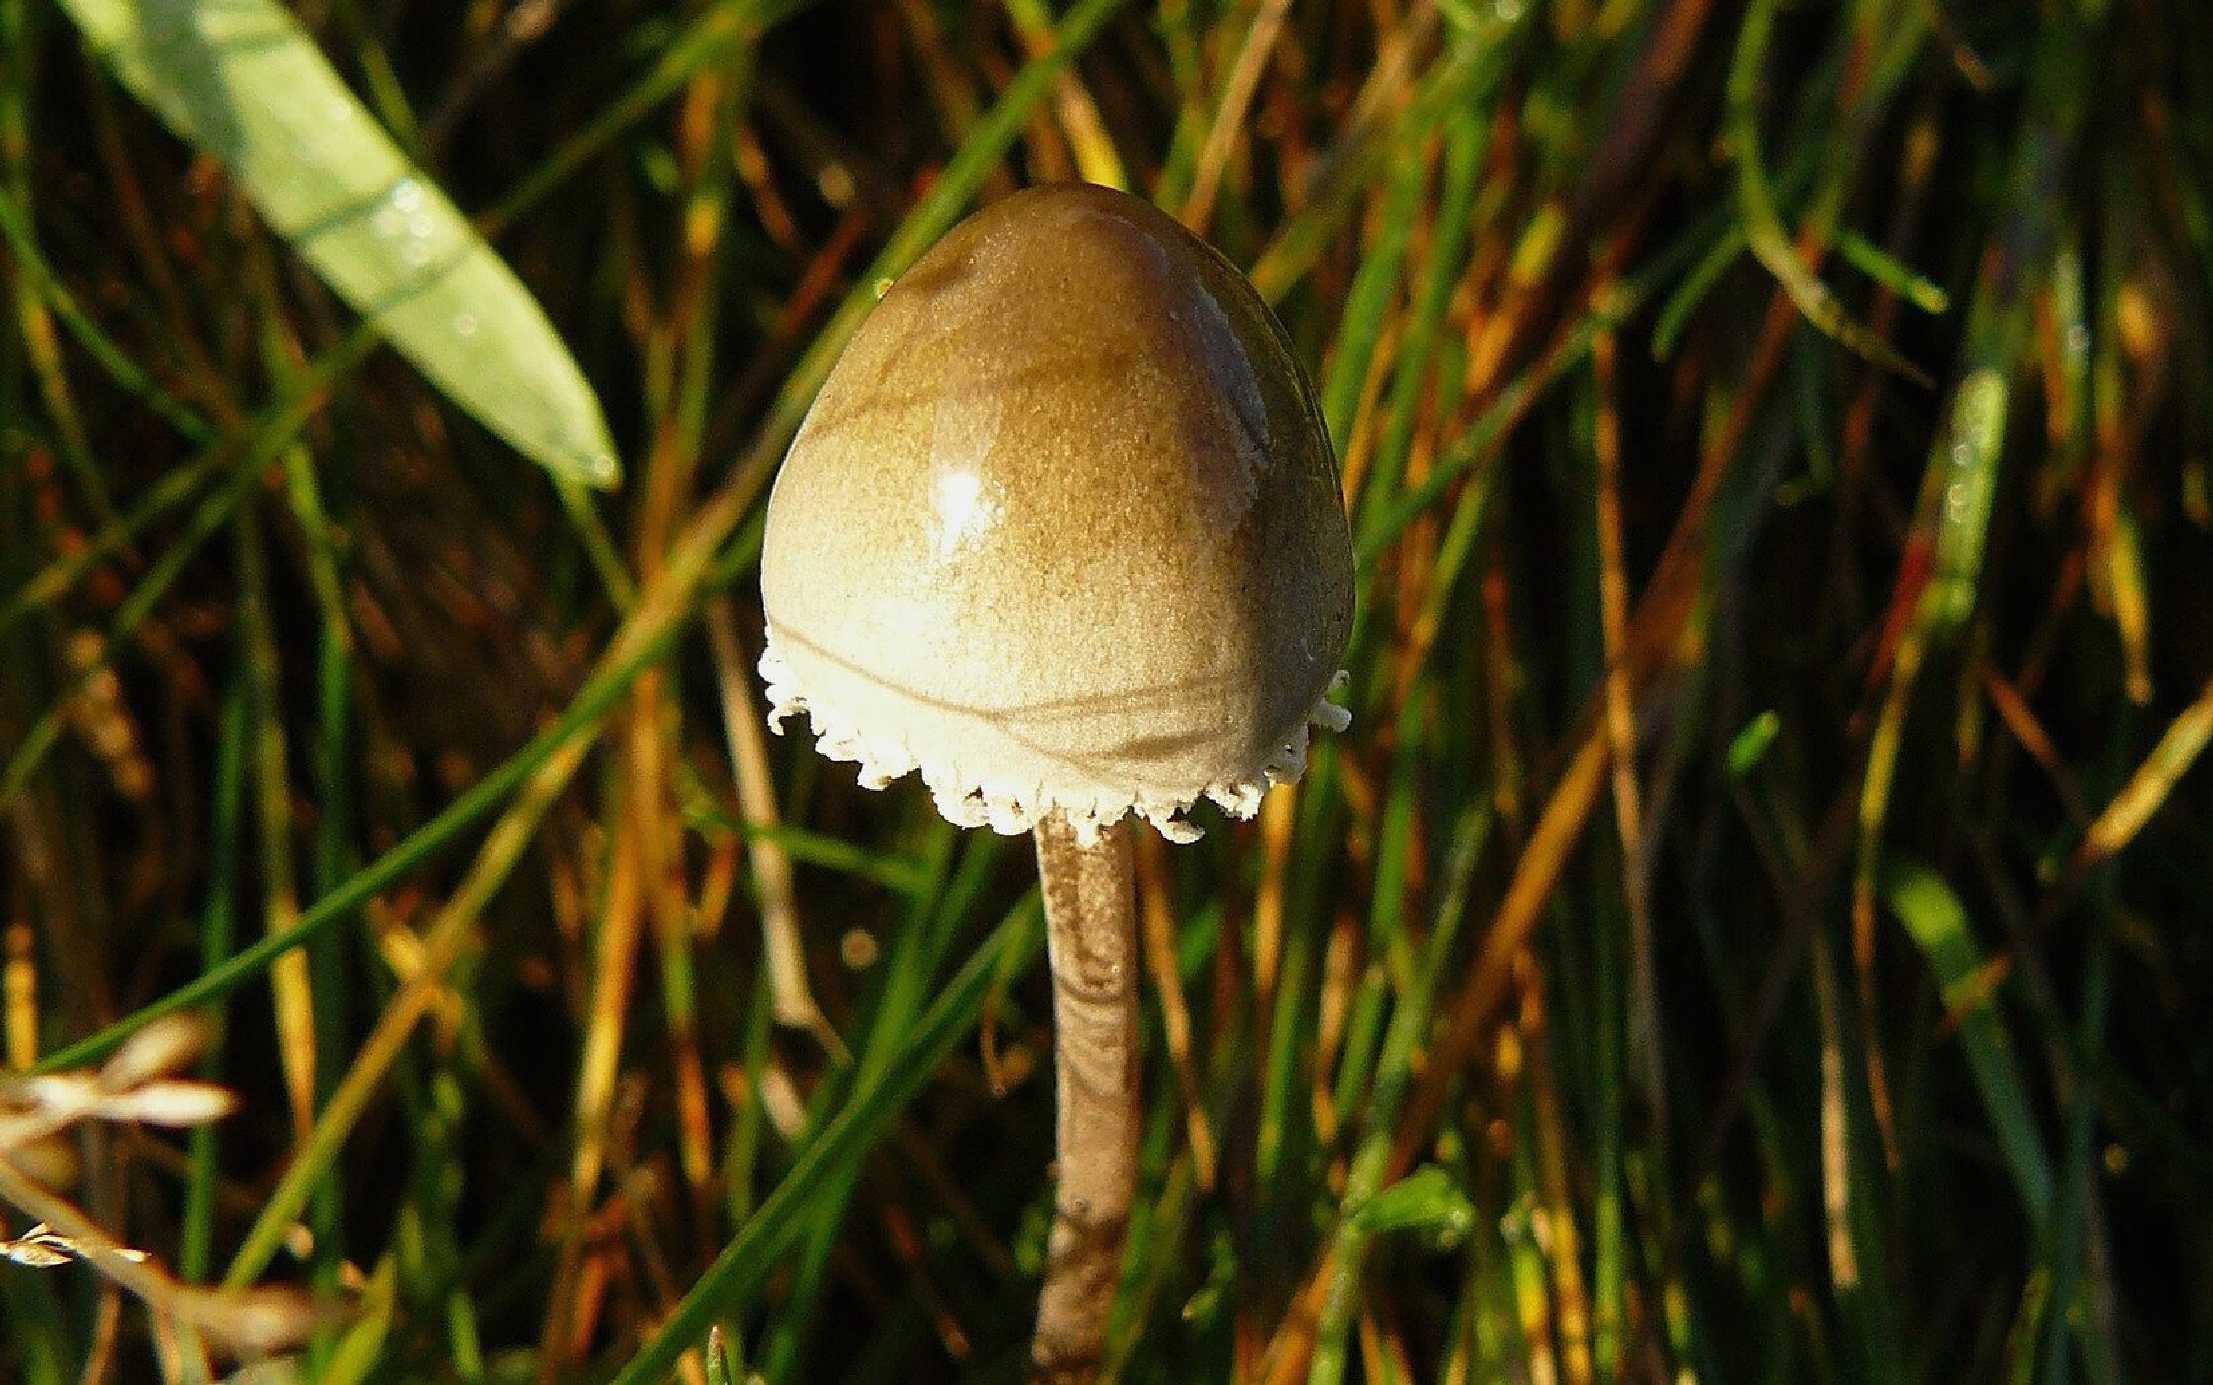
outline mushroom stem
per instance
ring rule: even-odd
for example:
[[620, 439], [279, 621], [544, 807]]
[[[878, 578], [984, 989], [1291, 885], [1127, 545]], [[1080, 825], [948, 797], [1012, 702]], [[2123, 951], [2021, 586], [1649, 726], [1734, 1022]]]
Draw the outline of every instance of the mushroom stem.
[[1034, 832], [1047, 924], [1048, 952], [1053, 982], [1058, 1107], [1056, 1133], [1059, 1178], [1047, 1263], [1032, 1346], [1033, 1380], [1068, 1385], [1098, 1379], [1134, 1190], [1139, 1116], [1136, 937], [1131, 836], [1126, 821], [1105, 829], [1091, 846], [1082, 844], [1065, 816], [1055, 813], [1039, 822]]

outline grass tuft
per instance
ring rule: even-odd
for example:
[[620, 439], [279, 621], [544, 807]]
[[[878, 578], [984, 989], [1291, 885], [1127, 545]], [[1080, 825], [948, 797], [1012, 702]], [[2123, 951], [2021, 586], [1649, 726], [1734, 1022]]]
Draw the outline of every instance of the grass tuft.
[[2213, 1375], [2213, 1055], [2203, 859], [2213, 800], [2213, 34], [2194, 0], [1551, 0], [1535, 3], [1146, 0], [689, 0], [670, 6], [0, 0], [0, 1303], [0, 1377], [218, 1380], [251, 1355], [337, 1381], [1019, 1380], [1050, 1210], [1052, 1031], [1027, 854], [946, 827], [914, 784], [878, 794], [758, 724], [759, 523], [773, 470], [835, 357], [889, 282], [969, 210], [1029, 183], [1086, 177], [1153, 198], [1250, 272], [1309, 370], [1341, 464], [1361, 583], [1344, 697], [1356, 720], [1251, 822], [1138, 854], [1148, 990], [1141, 1190], [1108, 1337], [1112, 1375], [1127, 1382], [2203, 1379]]

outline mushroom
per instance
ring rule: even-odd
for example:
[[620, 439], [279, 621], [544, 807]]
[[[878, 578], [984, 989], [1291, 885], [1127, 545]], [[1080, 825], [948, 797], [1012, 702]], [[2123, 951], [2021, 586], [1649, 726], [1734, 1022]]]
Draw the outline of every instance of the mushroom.
[[1248, 819], [1268, 787], [1301, 774], [1310, 724], [1341, 731], [1350, 718], [1326, 698], [1350, 629], [1353, 577], [1342, 495], [1326, 432], [1285, 333], [1249, 283], [1220, 255], [1150, 204], [1104, 187], [1061, 184], [1013, 194], [959, 224], [887, 291], [827, 377], [779, 472], [767, 512], [761, 571], [770, 726], [804, 710], [825, 756], [859, 763], [861, 784], [874, 789], [917, 769], [950, 822], [1035, 836], [1055, 993], [1059, 1184], [1032, 1356], [1039, 1379], [1086, 1380], [1097, 1374], [1133, 1190], [1139, 1117], [1131, 815], [1178, 842], [1200, 835], [1186, 815], [1201, 797]]

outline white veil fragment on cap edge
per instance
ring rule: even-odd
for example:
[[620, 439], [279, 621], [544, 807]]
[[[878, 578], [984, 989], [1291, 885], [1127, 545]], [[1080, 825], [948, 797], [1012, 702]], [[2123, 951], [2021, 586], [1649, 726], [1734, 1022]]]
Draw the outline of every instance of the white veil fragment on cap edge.
[[904, 740], [867, 735], [850, 718], [805, 692], [778, 650], [771, 625], [758, 666], [769, 706], [765, 721], [772, 732], [781, 736], [785, 718], [804, 713], [812, 723], [818, 751], [828, 759], [856, 763], [861, 787], [877, 790], [918, 769], [942, 817], [962, 828], [987, 827], [1003, 835], [1025, 834], [1054, 812], [1065, 816], [1079, 845], [1095, 845], [1101, 833], [1133, 812], [1147, 820], [1167, 841], [1185, 843], [1199, 840], [1204, 832], [1184, 815], [1202, 798], [1211, 800], [1236, 819], [1252, 819], [1270, 786], [1297, 781], [1303, 775], [1311, 729], [1344, 732], [1352, 722], [1349, 711], [1329, 698], [1349, 684], [1348, 674], [1339, 670], [1324, 694], [1263, 764], [1247, 774], [1214, 782], [1194, 794], [1162, 798], [1140, 793], [1071, 800], [1046, 792], [1043, 787], [970, 776], [949, 762], [915, 754]]

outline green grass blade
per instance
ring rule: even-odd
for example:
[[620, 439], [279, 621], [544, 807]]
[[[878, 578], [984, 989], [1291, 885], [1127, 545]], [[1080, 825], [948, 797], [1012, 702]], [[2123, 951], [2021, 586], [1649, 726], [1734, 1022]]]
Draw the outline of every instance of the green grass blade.
[[2054, 1178], [2044, 1142], [2037, 1129], [2026, 1087], [1992, 998], [1983, 992], [1983, 961], [1964, 907], [1945, 879], [1925, 866], [1903, 862], [1890, 864], [1883, 872], [1882, 893], [1934, 970], [1948, 1010], [1954, 1015], [1969, 1068], [2017, 1188], [2032, 1220], [2040, 1227], [2048, 1222], [2054, 1197]]
[[50, 268], [38, 246], [25, 210], [0, 190], [0, 236], [20, 263], [24, 276], [87, 353], [116, 384], [165, 419], [187, 439], [204, 443], [213, 437], [212, 429], [196, 412], [161, 388], [96, 324]]
[[[224, 696], [215, 761], [211, 877], [201, 920], [203, 967], [220, 967], [230, 953], [234, 931], [247, 738], [247, 708], [244, 677], [240, 673]], [[219, 1153], [215, 1126], [205, 1125], [192, 1130], [189, 1143], [189, 1169], [180, 1234], [179, 1274], [190, 1283], [204, 1281], [211, 1268]], [[212, 1082], [221, 1079], [220, 1053], [211, 1053], [201, 1067], [201, 1077]]]
[[557, 751], [600, 721], [643, 670], [663, 658], [677, 631], [669, 627], [641, 645], [627, 660], [609, 669], [584, 688], [561, 717], [464, 792], [437, 815], [306, 910], [286, 930], [268, 935], [197, 978], [81, 1040], [46, 1057], [37, 1068], [47, 1073], [96, 1063], [134, 1034], [159, 1018], [217, 1000], [258, 975], [283, 953], [304, 944], [411, 871], [497, 807]]
[[1761, 0], [1750, 8], [1741, 30], [1729, 80], [1730, 139], [1738, 170], [1738, 206], [1748, 247], [1784, 288], [1809, 323], [1858, 355], [1928, 387], [1934, 384], [1929, 376], [1847, 312], [1799, 254], [1775, 204], [1773, 189], [1763, 166], [1753, 99], [1776, 8], [1772, 0]]
[[1323, 391], [1322, 410], [1330, 437], [1341, 457], [1351, 446], [1356, 406], [1390, 307], [1399, 286], [1408, 240], [1427, 181], [1428, 162], [1411, 143], [1395, 157], [1384, 210], [1374, 243], [1362, 259], [1343, 308], [1336, 352], [1331, 360]]
[[[1362, 1138], [1347, 1176], [1340, 1223], [1334, 1234], [1335, 1258], [1308, 1377], [1310, 1385], [1334, 1385], [1342, 1379], [1368, 1242], [1410, 1206], [1429, 1218], [1424, 1225], [1450, 1219], [1463, 1234], [1474, 1219], [1466, 1200], [1439, 1170], [1418, 1171], [1396, 1185], [1385, 1184], [1395, 1124], [1412, 1080], [1415, 1056], [1433, 1020], [1437, 984], [1467, 910], [1468, 890], [1491, 825], [1488, 810], [1478, 807], [1465, 810], [1454, 826], [1435, 923], [1418, 970], [1405, 991], [1387, 1031], [1364, 1118]], [[1396, 1187], [1412, 1185], [1398, 1210], [1370, 1211]], [[1438, 1210], [1449, 1197], [1450, 1218]]]
[[101, 647], [101, 660], [79, 672], [64, 694], [47, 708], [11, 752], [0, 772], [0, 805], [10, 804], [24, 790], [65, 729], [69, 707], [91, 678], [123, 647], [165, 595], [202, 544], [227, 519], [246, 493], [247, 474], [240, 472], [223, 489], [207, 495], [194, 512], [184, 533], [167, 549], [119, 607]]
[[1940, 314], [1949, 310], [1950, 298], [1943, 288], [1911, 268], [1856, 231], [1846, 229], [1839, 232], [1837, 248], [1846, 262], [1926, 313]]
[[1444, 160], [1433, 233], [1417, 287], [1412, 289], [1408, 324], [1401, 342], [1382, 432], [1360, 500], [1359, 532], [1365, 540], [1396, 494], [1419, 421], [1438, 341], [1468, 250], [1486, 141], [1480, 113], [1472, 110], [1449, 117], [1443, 130]]
[[1935, 631], [1950, 630], [1966, 620], [1976, 602], [2004, 438], [2008, 388], [2005, 376], [1995, 368], [1979, 367], [1962, 381], [1952, 404], [1948, 428], [1930, 466], [1942, 488], [1935, 542], [1934, 566], [1920, 613]]
[[950, 1047], [976, 1019], [984, 997], [1007, 953], [1031, 954], [1039, 944], [1041, 915], [1033, 894], [1004, 919], [991, 937], [969, 960], [906, 1036], [896, 1059], [860, 1087], [799, 1158], [785, 1178], [687, 1294], [650, 1343], [615, 1377], [615, 1385], [641, 1385], [666, 1378], [681, 1355], [702, 1337], [719, 1312], [745, 1298], [761, 1283], [782, 1253], [808, 1228], [819, 1189], [836, 1185], [870, 1147], [885, 1124], [919, 1091]]

